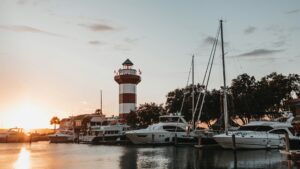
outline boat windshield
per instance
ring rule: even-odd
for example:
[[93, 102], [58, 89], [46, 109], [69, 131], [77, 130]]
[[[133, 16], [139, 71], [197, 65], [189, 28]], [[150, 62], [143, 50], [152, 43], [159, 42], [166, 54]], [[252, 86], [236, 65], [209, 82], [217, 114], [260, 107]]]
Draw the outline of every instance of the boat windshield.
[[180, 117], [160, 117], [159, 120], [161, 122], [167, 123], [168, 122], [178, 122], [182, 123], [182, 119], [181, 121]]
[[237, 130], [242, 131], [269, 131], [273, 129], [272, 127], [268, 126], [242, 126]]

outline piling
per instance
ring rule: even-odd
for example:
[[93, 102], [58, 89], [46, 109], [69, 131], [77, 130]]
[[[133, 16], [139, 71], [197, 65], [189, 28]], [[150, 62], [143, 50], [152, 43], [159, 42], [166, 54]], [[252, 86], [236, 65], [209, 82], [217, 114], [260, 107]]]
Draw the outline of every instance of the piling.
[[285, 133], [285, 139], [286, 147], [286, 151], [289, 152], [290, 148], [289, 136], [288, 133]]
[[198, 138], [198, 145], [201, 146], [202, 144], [202, 137], [200, 135]]
[[236, 145], [235, 134], [232, 134], [232, 140], [233, 146], [233, 150], [236, 151]]
[[236, 169], [237, 167], [237, 160], [236, 147], [236, 143], [235, 134], [232, 134], [232, 140], [233, 146], [234, 160], [234, 168]]

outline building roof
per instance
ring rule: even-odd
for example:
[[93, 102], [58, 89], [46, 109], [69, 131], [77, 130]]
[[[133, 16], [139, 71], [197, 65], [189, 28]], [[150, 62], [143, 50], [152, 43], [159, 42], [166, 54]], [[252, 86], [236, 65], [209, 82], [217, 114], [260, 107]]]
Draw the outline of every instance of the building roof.
[[125, 62], [124, 61], [122, 65], [125, 66], [132, 66], [134, 64], [128, 59], [126, 59]]

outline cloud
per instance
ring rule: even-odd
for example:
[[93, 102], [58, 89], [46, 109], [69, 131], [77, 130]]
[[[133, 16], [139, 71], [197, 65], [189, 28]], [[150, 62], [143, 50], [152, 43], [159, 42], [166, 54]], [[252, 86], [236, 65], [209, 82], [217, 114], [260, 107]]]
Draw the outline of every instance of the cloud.
[[60, 37], [64, 37], [65, 36], [54, 33], [46, 31], [36, 28], [30, 27], [31, 26], [19, 25], [0, 25], [0, 29], [5, 30], [16, 32], [24, 32], [37, 33], [44, 34], [52, 36]]
[[251, 34], [258, 28], [251, 26], [250, 26], [244, 30], [244, 33], [247, 34]]
[[205, 38], [203, 42], [206, 44], [213, 44], [215, 41], [217, 39], [211, 36], [209, 36]]
[[243, 53], [237, 56], [242, 57], [251, 57], [249, 56], [257, 57], [269, 55], [282, 52], [286, 50], [281, 49], [279, 50], [262, 49], [256, 49], [254, 50], [253, 50], [249, 52]]
[[101, 42], [97, 40], [94, 40], [87, 42], [91, 45], [97, 45], [106, 44], [103, 42]]
[[[217, 39], [211, 36], [207, 36], [203, 41], [203, 44], [206, 45], [213, 45], [213, 44], [215, 41]], [[224, 44], [226, 47], [229, 43], [228, 42], [224, 42]], [[221, 42], [219, 37], [218, 46]]]
[[286, 14], [292, 14], [300, 12], [300, 9], [294, 9], [296, 10], [291, 10], [286, 12]]
[[111, 26], [104, 24], [95, 24], [87, 25], [83, 24], [79, 24], [77, 25], [85, 27], [91, 30], [92, 31], [100, 32], [101, 31], [112, 31], [116, 29]]

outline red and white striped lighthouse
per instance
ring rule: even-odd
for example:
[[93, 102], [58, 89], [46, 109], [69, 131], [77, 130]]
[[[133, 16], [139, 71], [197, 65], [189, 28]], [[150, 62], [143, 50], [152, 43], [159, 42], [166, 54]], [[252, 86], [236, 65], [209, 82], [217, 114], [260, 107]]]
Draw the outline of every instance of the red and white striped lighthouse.
[[130, 111], [136, 111], [136, 86], [141, 80], [140, 73], [138, 74], [136, 70], [132, 69], [133, 63], [128, 59], [122, 64], [123, 68], [118, 70], [114, 78], [115, 80], [119, 85], [119, 117], [122, 119], [127, 119], [127, 115], [128, 115]]

